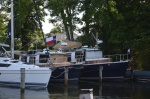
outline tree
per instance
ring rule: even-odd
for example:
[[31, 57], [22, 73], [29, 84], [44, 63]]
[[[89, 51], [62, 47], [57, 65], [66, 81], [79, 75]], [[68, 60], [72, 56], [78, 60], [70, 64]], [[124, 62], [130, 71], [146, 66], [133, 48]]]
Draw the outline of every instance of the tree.
[[123, 1], [115, 0], [117, 3], [117, 7], [118, 11], [122, 14], [123, 18], [122, 22], [121, 22], [119, 27], [121, 31], [121, 26], [124, 35], [121, 35], [125, 37], [125, 42], [124, 46], [130, 48], [131, 48], [132, 52], [132, 57], [137, 65], [139, 69], [145, 69], [150, 70], [150, 67], [146, 64], [149, 64], [149, 57], [150, 53], [149, 49], [150, 49], [148, 41], [149, 43], [150, 41], [150, 35], [149, 30], [150, 32], [150, 28], [149, 21], [150, 23], [150, 18], [148, 17], [150, 13], [150, 1], [148, 0], [134, 0], [130, 1], [124, 0]]
[[8, 21], [7, 15], [8, 14], [4, 13], [7, 9], [5, 8], [5, 4], [4, 0], [1, 0], [0, 5], [0, 36], [1, 34], [0, 41], [1, 43], [4, 42], [6, 43], [5, 40], [7, 37], [7, 33], [6, 35], [7, 31], [7, 19]]
[[63, 24], [64, 29], [66, 33], [67, 39], [70, 40], [74, 40], [73, 33], [75, 29], [75, 23], [77, 22], [78, 18], [75, 16], [79, 13], [77, 11], [78, 1], [80, 0], [64, 0], [60, 2], [59, 0], [49, 0], [48, 4], [47, 2], [47, 7], [45, 8], [49, 9], [50, 13], [50, 15], [52, 18], [51, 17], [50, 22], [54, 23], [58, 23]]
[[[26, 50], [30, 49], [31, 45], [30, 42], [34, 41], [36, 38], [35, 34], [36, 35], [41, 36], [42, 34], [41, 32], [37, 32], [37, 31], [41, 31], [39, 25], [38, 21], [37, 20], [36, 12], [34, 6], [33, 0], [28, 0], [28, 2], [25, 1], [27, 0], [14, 0], [14, 36], [17, 40], [17, 43], [21, 43], [19, 44], [14, 44], [19, 46], [15, 46], [15, 49], [21, 49], [23, 46], [25, 51]], [[42, 21], [44, 16], [45, 16], [46, 12], [45, 14], [44, 8], [43, 5], [44, 7], [44, 2], [40, 0], [36, 0], [36, 4], [40, 7], [37, 9], [39, 10], [39, 14], [41, 18], [40, 22], [41, 21]], [[10, 9], [9, 7], [11, 6], [8, 6], [7, 14], [8, 13], [10, 13]], [[8, 0], [7, 3], [9, 5], [10, 5], [10, 0]], [[25, 46], [27, 47], [24, 47]]]

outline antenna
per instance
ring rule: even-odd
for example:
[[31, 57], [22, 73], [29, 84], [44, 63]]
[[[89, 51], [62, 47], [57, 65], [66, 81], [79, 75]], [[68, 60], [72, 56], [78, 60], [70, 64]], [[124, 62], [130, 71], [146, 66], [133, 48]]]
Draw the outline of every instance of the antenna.
[[92, 35], [96, 41], [96, 45], [103, 43], [103, 41], [98, 39], [98, 37], [96, 38], [92, 32]]

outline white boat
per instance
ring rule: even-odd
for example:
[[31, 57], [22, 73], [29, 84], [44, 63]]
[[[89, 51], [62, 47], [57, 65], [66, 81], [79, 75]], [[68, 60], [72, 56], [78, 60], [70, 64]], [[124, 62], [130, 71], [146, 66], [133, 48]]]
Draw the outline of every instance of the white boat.
[[21, 81], [21, 68], [24, 68], [25, 70], [25, 85], [28, 86], [43, 86], [47, 87], [48, 83], [50, 79], [51, 75], [52, 72], [50, 68], [44, 67], [40, 67], [36, 65], [32, 64], [29, 64], [25, 62], [23, 62], [19, 60], [15, 60], [11, 58], [9, 58], [7, 54], [2, 52], [1, 51], [0, 58], [0, 84], [17, 85], [18, 87]]
[[[40, 86], [47, 87], [48, 83], [50, 79], [51, 75], [52, 72], [50, 68], [42, 67], [37, 66], [33, 64], [28, 64], [19, 60], [14, 60], [14, 46], [13, 29], [13, 25], [12, 23], [11, 26], [11, 58], [7, 57], [6, 52], [6, 50], [5, 50], [2, 52], [0, 52], [0, 84], [6, 84], [11, 85], [20, 86], [21, 80], [21, 72], [20, 74], [21, 68], [24, 68], [25, 70], [25, 86]], [[1, 46], [4, 50], [3, 46], [5, 47], [9, 47], [4, 44], [0, 44], [0, 48]], [[13, 13], [11, 13], [12, 15], [11, 20], [13, 20]], [[13, 0], [12, 0], [11, 5], [13, 5]], [[12, 10], [13, 8], [11, 7], [11, 11], [14, 11]], [[11, 22], [13, 23], [13, 21]]]

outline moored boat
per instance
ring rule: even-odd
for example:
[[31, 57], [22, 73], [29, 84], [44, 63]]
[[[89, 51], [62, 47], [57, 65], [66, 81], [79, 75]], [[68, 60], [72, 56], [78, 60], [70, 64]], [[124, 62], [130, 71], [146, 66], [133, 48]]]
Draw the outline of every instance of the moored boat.
[[100, 68], [102, 68], [102, 79], [105, 80], [112, 80], [110, 81], [115, 80], [113, 81], [119, 80], [123, 80], [126, 74], [126, 72], [128, 65], [129, 61], [128, 58], [128, 54], [123, 54], [113, 55], [103, 56], [103, 55], [102, 51], [96, 48], [89, 48], [86, 46], [81, 49], [76, 51], [76, 60], [78, 60], [78, 61], [83, 63], [84, 61], [83, 69], [81, 69], [80, 80], [98, 80], [99, 82], [100, 78], [100, 72], [101, 72]]
[[51, 74], [51, 70], [50, 68], [46, 68], [40, 67], [36, 65], [32, 64], [28, 64], [19, 60], [15, 60], [14, 57], [14, 23], [13, 8], [14, 4], [13, 0], [11, 2], [11, 31], [8, 32], [9, 36], [11, 36], [11, 54], [9, 58], [7, 51], [2, 47], [10, 47], [5, 45], [7, 44], [0, 44], [0, 47], [5, 51], [1, 51], [0, 54], [0, 84], [11, 85], [15, 86], [19, 86], [21, 85], [18, 85], [22, 83], [21, 78], [21, 70], [23, 67], [25, 77], [24, 80], [25, 86], [40, 86], [47, 87], [47, 85], [50, 79]]
[[51, 73], [52, 72], [50, 68], [39, 67], [39, 66], [32, 64], [30, 64], [23, 62], [22, 61], [9, 58], [3, 54], [4, 55], [0, 55], [1, 56], [0, 59], [0, 84], [4, 84], [16, 86], [20, 86], [19, 85], [21, 82], [21, 68], [24, 68], [25, 70], [25, 86], [40, 86], [47, 87], [47, 85], [50, 79]]
[[80, 74], [80, 69], [82, 68], [82, 64], [73, 64], [72, 62], [68, 61], [68, 57], [66, 53], [60, 52], [51, 52], [47, 53], [47, 51], [32, 51], [34, 50], [30, 51], [25, 54], [20, 55], [20, 58], [19, 59], [27, 63], [30, 63], [35, 64], [41, 67], [45, 67], [53, 69], [52, 70], [52, 74], [50, 80], [50, 82], [54, 82], [63, 83], [65, 82], [65, 79], [67, 79], [67, 82], [70, 83], [78, 83]]

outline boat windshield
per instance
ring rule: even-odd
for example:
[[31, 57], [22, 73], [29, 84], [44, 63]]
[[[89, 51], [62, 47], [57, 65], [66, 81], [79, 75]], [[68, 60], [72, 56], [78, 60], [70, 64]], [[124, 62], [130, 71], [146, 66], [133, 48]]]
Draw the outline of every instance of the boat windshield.
[[47, 63], [49, 58], [49, 54], [42, 54], [44, 55], [40, 55], [39, 58], [39, 60], [40, 58], [39, 63]]
[[9, 67], [11, 64], [0, 63], [0, 67]]

